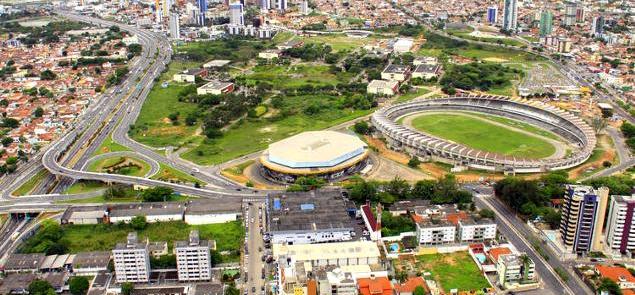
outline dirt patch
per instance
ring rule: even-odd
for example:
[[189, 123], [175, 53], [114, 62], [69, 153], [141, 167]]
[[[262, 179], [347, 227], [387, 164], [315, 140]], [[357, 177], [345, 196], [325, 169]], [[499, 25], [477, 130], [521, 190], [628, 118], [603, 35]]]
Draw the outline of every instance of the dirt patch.
[[168, 118], [166, 117], [161, 120], [161, 121], [166, 124], [170, 124], [173, 122]]
[[150, 129], [147, 133], [150, 135], [156, 136], [169, 135], [181, 135], [185, 133], [183, 127], [177, 126], [169, 126], [171, 127], [166, 127], [156, 128]]
[[569, 171], [569, 177], [572, 179], [577, 179], [581, 177], [586, 171], [592, 170], [596, 170], [602, 168], [603, 162], [608, 161], [614, 163], [617, 155], [614, 149], [611, 145], [609, 141], [608, 136], [604, 135], [602, 136], [598, 136], [599, 149], [600, 147], [602, 149], [602, 153], [596, 160], [588, 162], [576, 167]]
[[492, 57], [486, 57], [488, 58], [483, 58], [484, 61], [493, 62], [501, 63], [509, 61], [507, 59]]
[[258, 132], [263, 133], [272, 133], [276, 131], [277, 130], [277, 126], [273, 125], [271, 126], [263, 127], [259, 129], [258, 128]]

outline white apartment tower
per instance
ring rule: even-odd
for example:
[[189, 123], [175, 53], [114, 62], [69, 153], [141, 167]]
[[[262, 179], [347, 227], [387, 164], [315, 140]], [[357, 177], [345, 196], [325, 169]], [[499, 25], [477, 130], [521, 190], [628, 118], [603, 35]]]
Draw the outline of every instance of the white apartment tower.
[[244, 24], [244, 10], [243, 6], [240, 2], [236, 2], [229, 5], [230, 21], [230, 25], [239, 26], [243, 26]]
[[138, 241], [136, 232], [132, 232], [128, 234], [127, 243], [118, 243], [113, 251], [115, 273], [116, 275], [116, 279], [117, 283], [130, 282], [134, 283], [139, 282], [148, 282], [150, 275], [150, 261], [148, 247], [148, 243], [142, 243]]
[[613, 253], [628, 254], [635, 252], [635, 220], [634, 216], [635, 210], [635, 196], [611, 196], [611, 202], [609, 211], [606, 235], [606, 245]]
[[179, 39], [180, 37], [180, 25], [179, 14], [177, 13], [172, 13], [170, 14], [169, 23], [169, 29], [170, 37], [174, 39]]
[[190, 233], [188, 241], [175, 241], [175, 247], [178, 277], [179, 281], [205, 281], [211, 279], [210, 243], [208, 240], [200, 240], [198, 231], [193, 230]]
[[517, 4], [518, 4], [517, 0], [504, 0], [503, 17], [503, 21], [502, 28], [506, 31], [512, 32], [516, 32], [517, 28], [517, 23], [518, 9]]

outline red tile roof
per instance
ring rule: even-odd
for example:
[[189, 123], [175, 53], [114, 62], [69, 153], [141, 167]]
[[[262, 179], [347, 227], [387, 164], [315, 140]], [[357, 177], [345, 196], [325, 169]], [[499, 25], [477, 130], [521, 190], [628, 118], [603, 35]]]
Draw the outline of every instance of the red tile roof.
[[376, 231], [377, 229], [377, 222], [375, 217], [371, 210], [370, 205], [366, 204], [365, 204], [361, 206], [363, 214], [366, 216], [366, 217], [370, 224], [372, 231]]
[[394, 287], [396, 294], [400, 294], [402, 292], [409, 293], [413, 293], [416, 287], [421, 286], [423, 287], [426, 292], [426, 294], [428, 293], [428, 289], [427, 285], [422, 277], [413, 277], [415, 278], [410, 278], [405, 282], [402, 284], [396, 284]]
[[498, 263], [497, 262], [499, 256], [512, 253], [510, 249], [506, 247], [501, 247], [497, 248], [494, 248], [490, 249], [489, 254], [491, 258], [494, 263]]
[[596, 269], [598, 273], [599, 273], [601, 277], [610, 279], [615, 282], [619, 283], [619, 282], [624, 280], [628, 282], [635, 282], [635, 278], [625, 267], [615, 266], [596, 265]]
[[392, 295], [392, 286], [389, 280], [385, 277], [378, 277], [374, 278], [366, 278], [358, 279], [357, 282], [360, 295]]

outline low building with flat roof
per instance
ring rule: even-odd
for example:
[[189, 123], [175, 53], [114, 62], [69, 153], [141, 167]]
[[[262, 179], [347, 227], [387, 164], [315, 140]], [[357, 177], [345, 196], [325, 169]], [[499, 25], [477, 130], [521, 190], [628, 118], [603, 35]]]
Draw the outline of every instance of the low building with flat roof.
[[153, 203], [116, 204], [110, 206], [108, 216], [111, 223], [123, 222], [128, 223], [136, 216], [145, 216], [148, 223], [149, 222], [157, 222], [182, 221], [185, 210], [185, 203], [179, 202], [157, 202]]
[[72, 269], [74, 274], [84, 276], [95, 276], [101, 271], [107, 271], [109, 263], [111, 259], [111, 252], [107, 251], [94, 251], [92, 252], [80, 252], [75, 254], [74, 258], [72, 262]]
[[195, 83], [197, 77], [202, 77], [207, 76], [208, 72], [207, 69], [196, 68], [194, 69], [190, 69], [177, 73], [173, 75], [173, 79], [175, 82], [179, 82], [184, 83], [184, 82], [191, 83]]
[[414, 78], [429, 79], [438, 77], [440, 69], [440, 65], [434, 65], [422, 64], [417, 66], [416, 67], [412, 74], [413, 79]]
[[311, 244], [299, 244], [291, 245], [273, 244], [273, 255], [276, 260], [280, 261], [280, 264], [284, 264], [286, 260], [280, 260], [280, 258], [291, 258], [293, 262], [310, 263], [311, 267], [333, 265], [337, 266], [358, 265], [371, 265], [379, 263], [380, 253], [379, 249], [376, 243], [371, 241], [352, 241], [348, 242]]
[[35, 272], [39, 271], [41, 265], [47, 257], [43, 253], [23, 254], [15, 253], [9, 255], [3, 267], [5, 273], [31, 272]]
[[106, 215], [106, 206], [100, 205], [102, 206], [71, 206], [66, 209], [61, 218], [61, 224], [94, 224], [103, 223]]
[[226, 82], [218, 81], [214, 80], [207, 83], [202, 86], [197, 88], [197, 95], [205, 95], [209, 94], [216, 95], [220, 95], [233, 92], [234, 90], [234, 84], [230, 82]]
[[185, 223], [193, 225], [208, 224], [223, 223], [237, 220], [242, 213], [242, 204], [239, 202], [223, 202], [203, 200], [197, 200], [195, 201], [190, 201], [186, 204], [186, 208], [184, 218]]
[[227, 65], [232, 61], [228, 60], [211, 60], [203, 65], [203, 68], [209, 69], [210, 68], [219, 68], [223, 67]]
[[383, 80], [394, 81], [402, 82], [406, 80], [410, 77], [410, 73], [411, 71], [410, 66], [406, 65], [389, 64], [381, 73], [381, 77]]
[[328, 193], [315, 192], [287, 193], [277, 196], [272, 196], [268, 209], [268, 226], [271, 237], [271, 242], [275, 244], [306, 244], [315, 243], [348, 241], [352, 240], [355, 229], [355, 219], [356, 211], [355, 204], [344, 199], [338, 190]]
[[398, 93], [399, 88], [399, 84], [397, 81], [385, 80], [372, 80], [367, 86], [367, 93], [370, 94], [383, 95], [388, 96], [392, 96]]

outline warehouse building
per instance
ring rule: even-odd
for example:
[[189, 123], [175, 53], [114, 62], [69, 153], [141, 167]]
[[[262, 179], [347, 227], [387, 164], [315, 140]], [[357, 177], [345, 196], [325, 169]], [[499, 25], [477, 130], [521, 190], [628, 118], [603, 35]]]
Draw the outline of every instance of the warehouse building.
[[237, 220], [241, 214], [241, 204], [236, 202], [225, 202], [221, 203], [217, 202], [199, 201], [192, 201], [187, 203], [187, 205], [184, 216], [185, 223], [193, 225], [208, 224], [223, 223]]
[[267, 216], [272, 243], [289, 245], [349, 241], [354, 239], [355, 233], [355, 219], [356, 211], [355, 204], [341, 197], [341, 192], [338, 190], [330, 192], [286, 193], [279, 196], [274, 196], [269, 204]]

